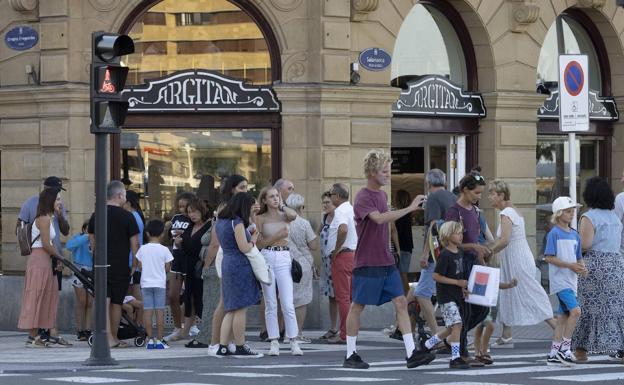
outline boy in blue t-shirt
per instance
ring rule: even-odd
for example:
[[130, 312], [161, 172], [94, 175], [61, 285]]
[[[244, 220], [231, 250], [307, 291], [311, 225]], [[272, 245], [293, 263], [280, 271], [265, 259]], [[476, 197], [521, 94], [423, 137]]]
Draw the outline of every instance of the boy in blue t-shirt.
[[561, 364], [568, 365], [574, 363], [575, 359], [570, 349], [572, 333], [581, 314], [581, 310], [577, 302], [577, 287], [578, 275], [586, 275], [587, 271], [582, 257], [580, 235], [569, 226], [574, 217], [575, 209], [580, 206], [570, 198], [565, 196], [556, 199], [552, 205], [553, 214], [550, 220], [554, 225], [547, 236], [544, 257], [545, 261], [549, 263], [550, 294], [556, 294], [559, 302], [559, 313], [550, 352], [547, 359], [547, 364]]

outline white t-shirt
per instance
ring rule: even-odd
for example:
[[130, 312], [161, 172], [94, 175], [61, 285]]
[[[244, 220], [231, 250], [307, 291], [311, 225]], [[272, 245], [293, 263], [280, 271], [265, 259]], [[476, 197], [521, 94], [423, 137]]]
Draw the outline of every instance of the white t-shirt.
[[[615, 203], [615, 208], [614, 210], [617, 216], [624, 226], [624, 193], [623, 191], [616, 196]], [[620, 253], [624, 255], [624, 227], [623, 228], [621, 241], [620, 248]]]
[[358, 240], [356, 231], [353, 206], [347, 201], [341, 204], [334, 210], [334, 217], [329, 227], [328, 244], [336, 244], [338, 228], [342, 224], [346, 224], [347, 228], [347, 235], [342, 247], [354, 250], [356, 249]]
[[165, 264], [173, 260], [173, 256], [167, 247], [157, 243], [147, 243], [140, 247], [136, 257], [141, 263], [142, 267], [141, 272], [141, 280], [140, 284], [142, 288], [152, 288], [150, 287], [166, 288], [166, 275]]

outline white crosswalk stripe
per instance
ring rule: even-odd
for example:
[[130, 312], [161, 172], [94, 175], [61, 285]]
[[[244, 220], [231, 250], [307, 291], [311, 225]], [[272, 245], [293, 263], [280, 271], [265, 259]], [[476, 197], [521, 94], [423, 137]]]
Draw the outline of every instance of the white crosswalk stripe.
[[315, 378], [310, 380], [320, 381], [343, 382], [372, 382], [393, 381], [397, 381], [401, 379], [397, 378], [381, 378], [361, 377], [334, 377], [330, 378]]
[[42, 380], [66, 382], [76, 383], [95, 384], [119, 383], [126, 382], [135, 382], [139, 380], [123, 379], [111, 378], [97, 377], [93, 377], [79, 376], [77, 377], [68, 377], [46, 378], [42, 378]]
[[621, 372], [609, 373], [588, 374], [582, 375], [553, 376], [547, 377], [531, 377], [534, 379], [546, 379], [551, 381], [555, 380], [560, 381], [583, 382], [587, 382], [598, 383], [601, 381], [607, 381], [620, 380], [624, 379], [624, 373], [620, 371]]

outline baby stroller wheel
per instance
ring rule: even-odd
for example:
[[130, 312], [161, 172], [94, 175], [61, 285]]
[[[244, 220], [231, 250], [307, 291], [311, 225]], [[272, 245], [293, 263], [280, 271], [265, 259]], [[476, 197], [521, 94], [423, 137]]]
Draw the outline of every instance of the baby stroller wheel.
[[94, 338], [94, 334], [91, 334], [88, 338], [88, 340], [87, 341], [89, 346], [91, 347], [93, 346]]
[[141, 336], [136, 336], [134, 340], [134, 343], [136, 347], [142, 347], [144, 346], [146, 341], [145, 337]]

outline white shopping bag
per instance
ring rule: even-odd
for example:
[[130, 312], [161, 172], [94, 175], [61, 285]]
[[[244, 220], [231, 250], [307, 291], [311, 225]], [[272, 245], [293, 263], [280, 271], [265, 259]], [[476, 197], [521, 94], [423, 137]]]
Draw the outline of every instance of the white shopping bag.
[[498, 298], [500, 277], [500, 269], [479, 265], [474, 265], [471, 271], [468, 282], [468, 288], [469, 294], [466, 300], [466, 302], [478, 305], [490, 307], [496, 306]]

